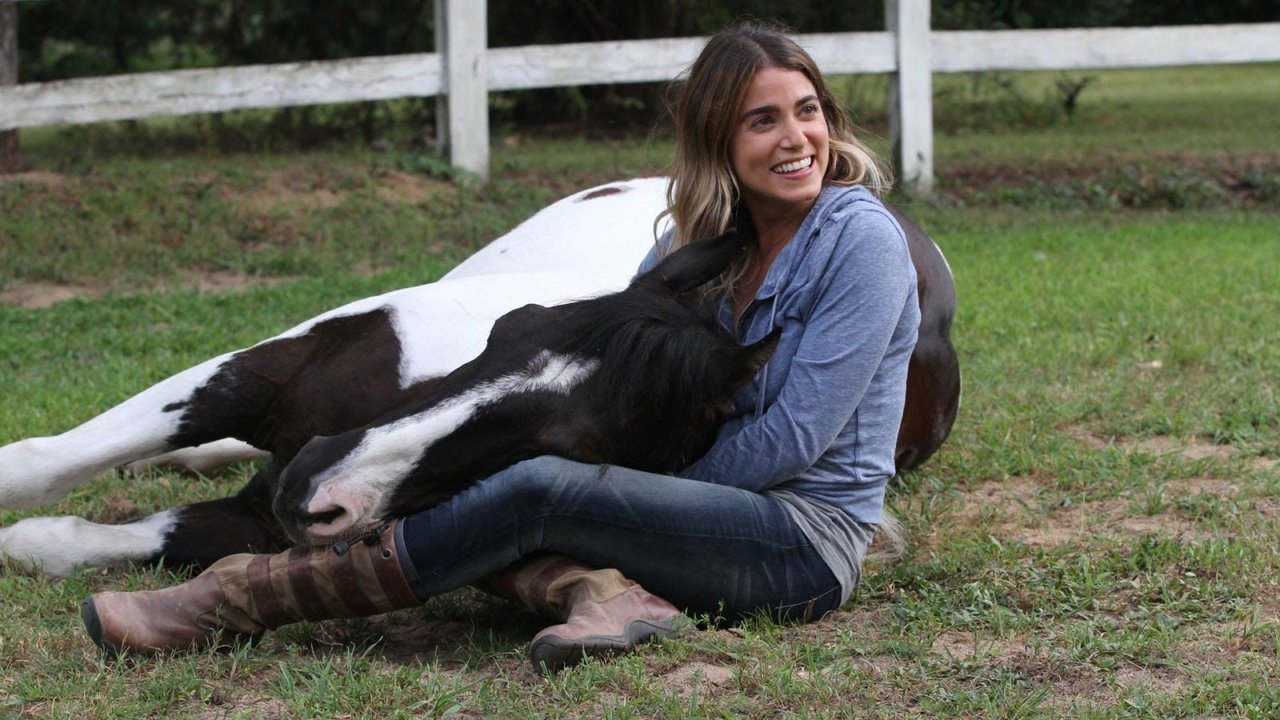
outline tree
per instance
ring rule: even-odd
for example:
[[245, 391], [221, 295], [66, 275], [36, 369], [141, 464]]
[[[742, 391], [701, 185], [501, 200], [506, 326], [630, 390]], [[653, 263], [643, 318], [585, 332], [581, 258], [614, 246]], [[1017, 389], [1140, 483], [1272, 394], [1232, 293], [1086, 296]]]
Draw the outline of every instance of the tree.
[[[4, 0], [0, 0], [0, 87], [16, 84], [18, 76], [17, 15], [15, 3]], [[0, 128], [0, 174], [16, 172], [20, 164], [20, 153], [19, 134], [17, 130]]]

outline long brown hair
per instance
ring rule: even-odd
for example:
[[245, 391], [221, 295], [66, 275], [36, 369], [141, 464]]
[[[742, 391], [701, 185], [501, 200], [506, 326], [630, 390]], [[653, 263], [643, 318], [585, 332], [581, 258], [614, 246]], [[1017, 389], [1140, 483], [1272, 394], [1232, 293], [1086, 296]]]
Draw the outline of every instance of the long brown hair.
[[[814, 87], [829, 129], [829, 155], [824, 184], [863, 184], [879, 195], [892, 185], [892, 178], [874, 154], [854, 136], [852, 122], [829, 90], [813, 59], [778, 26], [752, 22], [737, 25], [713, 35], [692, 65], [672, 84], [670, 105], [675, 127], [676, 150], [667, 191], [667, 209], [659, 219], [670, 216], [676, 232], [669, 251], [695, 241], [721, 234], [732, 224], [741, 196], [731, 165], [730, 150], [740, 107], [756, 72], [767, 67], [801, 71]], [[753, 259], [748, 257], [708, 290], [718, 294], [731, 288]]]

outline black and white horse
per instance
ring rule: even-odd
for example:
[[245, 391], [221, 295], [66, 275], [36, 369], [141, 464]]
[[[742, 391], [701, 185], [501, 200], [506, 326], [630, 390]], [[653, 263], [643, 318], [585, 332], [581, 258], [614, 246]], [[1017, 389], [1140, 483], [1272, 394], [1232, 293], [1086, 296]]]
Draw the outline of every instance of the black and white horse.
[[[72, 517], [26, 519], [0, 530], [0, 552], [9, 564], [62, 576], [83, 565], [108, 566], [160, 560], [202, 565], [231, 552], [274, 550], [291, 540], [326, 541], [441, 500], [466, 484], [525, 456], [548, 453], [669, 471], [694, 458], [709, 443], [720, 402], [762, 362], [770, 346], [737, 349], [715, 324], [679, 296], [729, 261], [722, 251], [709, 257], [678, 254], [619, 294], [652, 241], [653, 220], [662, 208], [664, 179], [646, 179], [603, 186], [559, 201], [460, 265], [442, 281], [350, 303], [253, 347], [218, 357], [171, 377], [60, 436], [28, 439], [0, 448], [0, 507], [29, 507], [55, 501], [71, 489], [112, 467], [196, 448], [183, 461], [203, 465], [268, 453], [266, 465], [237, 496], [168, 510], [125, 525], [103, 525]], [[950, 272], [933, 242], [904, 219], [921, 284], [921, 342], [910, 368], [908, 406], [899, 443], [899, 469], [922, 463], [946, 438], [958, 404], [959, 372], [948, 334], [956, 302]], [[672, 372], [671, 363], [695, 363], [679, 371], [698, 383], [663, 383], [646, 371]], [[691, 351], [670, 337], [702, 337]]]

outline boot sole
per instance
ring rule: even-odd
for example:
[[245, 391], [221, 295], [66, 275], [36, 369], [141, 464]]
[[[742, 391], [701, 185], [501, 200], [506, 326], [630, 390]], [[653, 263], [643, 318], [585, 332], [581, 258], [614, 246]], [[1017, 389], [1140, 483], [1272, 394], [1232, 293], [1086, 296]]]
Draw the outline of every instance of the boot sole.
[[612, 636], [591, 636], [583, 638], [569, 639], [554, 635], [542, 636], [530, 646], [530, 658], [535, 668], [550, 672], [558, 672], [568, 666], [578, 664], [588, 657], [604, 658], [626, 653], [641, 645], [679, 636], [692, 628], [691, 622], [681, 614], [663, 621], [635, 620], [629, 624], [622, 635]]
[[81, 616], [90, 639], [98, 646], [109, 659], [117, 659], [119, 649], [106, 642], [103, 638], [103, 629], [92, 596], [82, 602], [81, 609]]

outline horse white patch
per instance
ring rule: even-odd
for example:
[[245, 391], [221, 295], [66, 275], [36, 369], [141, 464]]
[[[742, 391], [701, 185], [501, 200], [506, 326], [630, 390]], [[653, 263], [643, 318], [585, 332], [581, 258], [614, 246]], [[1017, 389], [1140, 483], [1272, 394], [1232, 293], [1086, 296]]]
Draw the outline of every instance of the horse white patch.
[[507, 391], [498, 395], [494, 401], [513, 392], [548, 391], [566, 394], [591, 376], [599, 365], [599, 361], [593, 358], [586, 359], [556, 354], [544, 349], [527, 367], [524, 375], [517, 373], [495, 381], [494, 385]]
[[590, 377], [598, 369], [599, 361], [557, 354], [544, 350], [522, 370], [478, 385], [425, 411], [366, 432], [359, 446], [315, 481], [315, 489], [307, 509], [315, 514], [340, 507], [347, 511], [337, 526], [315, 525], [311, 530], [321, 534], [330, 529], [338, 532], [384, 514], [392, 485], [407, 476], [419, 459], [437, 442], [458, 429], [483, 408], [515, 394], [538, 391], [566, 394]]
[[27, 518], [0, 530], [0, 556], [7, 566], [31, 572], [39, 572], [56, 577], [67, 577], [82, 567], [115, 567], [152, 558], [161, 550], [165, 539], [177, 520], [175, 511], [170, 510], [154, 514], [135, 522], [118, 525], [103, 525], [72, 516]]

